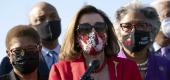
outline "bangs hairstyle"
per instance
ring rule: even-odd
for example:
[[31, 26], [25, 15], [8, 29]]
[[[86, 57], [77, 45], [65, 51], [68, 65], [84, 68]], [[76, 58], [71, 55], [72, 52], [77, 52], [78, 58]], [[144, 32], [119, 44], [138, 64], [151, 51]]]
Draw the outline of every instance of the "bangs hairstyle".
[[29, 38], [37, 44], [39, 45], [40, 43], [40, 38], [37, 32], [32, 28], [26, 25], [19, 25], [15, 26], [11, 29], [8, 31], [6, 38], [6, 48], [9, 49], [11, 40], [14, 38], [27, 37]]
[[77, 58], [81, 55], [81, 51], [82, 51], [76, 38], [77, 36], [77, 30], [76, 30], [77, 28], [81, 17], [85, 14], [95, 13], [100, 15], [103, 19], [107, 26], [106, 25], [107, 29], [106, 33], [107, 35], [107, 40], [106, 44], [107, 44], [104, 49], [105, 53], [104, 51], [106, 57], [110, 57], [115, 55], [115, 57], [117, 52], [118, 54], [119, 49], [118, 42], [117, 44], [117, 39], [115, 35], [114, 31], [112, 31], [112, 28], [113, 26], [111, 22], [104, 12], [90, 5], [85, 5], [84, 7], [80, 9], [77, 13], [72, 19], [69, 25], [68, 24], [68, 28], [65, 36], [64, 42], [61, 48], [60, 60], [66, 60], [64, 59], [73, 60]]

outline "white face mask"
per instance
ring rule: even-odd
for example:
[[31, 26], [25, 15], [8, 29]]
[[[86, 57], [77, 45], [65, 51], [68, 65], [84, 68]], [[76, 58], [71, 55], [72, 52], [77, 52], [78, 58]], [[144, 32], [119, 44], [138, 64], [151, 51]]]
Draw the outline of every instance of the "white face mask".
[[162, 22], [162, 25], [161, 26], [163, 34], [167, 37], [170, 38], [170, 17], [165, 18]]

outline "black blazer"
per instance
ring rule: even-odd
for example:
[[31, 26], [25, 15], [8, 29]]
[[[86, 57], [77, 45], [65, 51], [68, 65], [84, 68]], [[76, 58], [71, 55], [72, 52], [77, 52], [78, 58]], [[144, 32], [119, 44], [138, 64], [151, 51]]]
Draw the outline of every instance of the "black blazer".
[[18, 79], [17, 78], [13, 70], [7, 74], [0, 76], [0, 80], [20, 80]]
[[2, 60], [0, 64], [0, 76], [8, 73], [13, 69], [11, 63], [10, 65], [10, 61], [8, 57], [6, 55]]
[[[13, 70], [7, 74], [0, 76], [0, 80], [20, 80], [16, 75]], [[41, 75], [39, 74], [41, 74], [38, 70], [38, 80], [48, 80], [47, 76]]]
[[[39, 76], [39, 80], [48, 80], [49, 72], [50, 71], [43, 56], [41, 53], [40, 58], [40, 63], [38, 68], [38, 72], [40, 77]], [[11, 73], [13, 69], [9, 59], [7, 56], [3, 58], [0, 65], [0, 76], [2, 76], [6, 74], [8, 75], [6, 76], [10, 76], [10, 72]], [[7, 80], [12, 80], [10, 79], [5, 79]], [[0, 79], [0, 80], [4, 80], [4, 79]]]

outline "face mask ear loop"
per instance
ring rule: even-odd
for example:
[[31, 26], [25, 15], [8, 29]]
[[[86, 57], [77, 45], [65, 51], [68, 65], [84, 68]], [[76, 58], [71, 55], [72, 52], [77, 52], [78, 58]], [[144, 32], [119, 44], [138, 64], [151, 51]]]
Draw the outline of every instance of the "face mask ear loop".
[[51, 39], [52, 39], [53, 35], [52, 34], [51, 26], [48, 21], [48, 26], [50, 27], [48, 27]]
[[50, 26], [48, 28], [50, 36], [51, 40], [52, 39], [52, 35], [53, 36], [51, 31], [51, 27], [50, 22], [51, 21], [47, 20], [44, 22], [47, 23], [46, 26]]
[[155, 37], [151, 34], [153, 33], [152, 30], [154, 28], [150, 28], [149, 30], [149, 34], [150, 38], [149, 40], [150, 42], [154, 42], [154, 40], [156, 36]]
[[49, 23], [46, 25], [49, 26], [48, 28], [51, 40], [53, 37], [51, 26], [51, 23], [49, 22], [52, 22], [48, 20], [45, 22]]

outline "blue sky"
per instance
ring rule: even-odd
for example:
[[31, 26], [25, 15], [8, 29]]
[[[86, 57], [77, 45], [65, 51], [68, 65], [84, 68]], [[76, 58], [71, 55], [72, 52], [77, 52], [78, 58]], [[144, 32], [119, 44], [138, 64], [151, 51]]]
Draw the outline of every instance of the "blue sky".
[[[28, 14], [34, 4], [40, 1], [44, 1], [48, 2], [53, 5], [55, 6], [58, 11], [60, 18], [61, 16], [62, 26], [62, 33], [59, 39], [60, 44], [61, 44], [66, 30], [67, 29], [67, 25], [71, 19], [74, 14], [85, 4], [89, 4], [93, 5], [98, 8], [104, 11], [110, 18], [113, 22], [114, 16], [114, 12], [121, 6], [133, 0], [1, 0], [0, 7], [0, 27], [1, 25], [0, 34], [0, 61], [6, 55], [5, 40], [7, 31], [11, 28], [16, 25], [23, 24], [27, 24], [29, 23], [28, 18]], [[147, 4], [153, 1], [154, 0], [139, 0], [142, 2], [146, 4]]]

